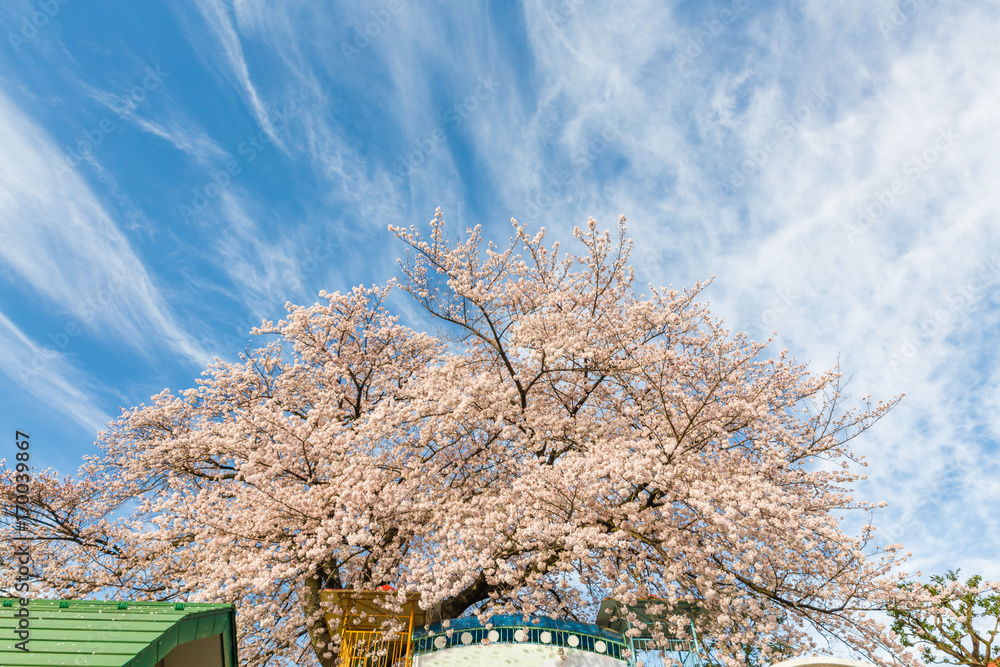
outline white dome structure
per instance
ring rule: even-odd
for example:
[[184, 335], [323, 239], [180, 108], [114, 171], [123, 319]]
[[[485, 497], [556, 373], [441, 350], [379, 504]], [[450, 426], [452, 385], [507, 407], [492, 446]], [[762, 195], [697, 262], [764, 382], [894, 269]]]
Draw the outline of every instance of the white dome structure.
[[[331, 632], [340, 636], [340, 667], [554, 667], [634, 667], [640, 659], [647, 667], [704, 667], [693, 623], [682, 637], [663, 638], [662, 646], [654, 643], [648, 629], [633, 637], [629, 616], [650, 624], [659, 623], [663, 611], [649, 612], [664, 606], [660, 600], [640, 599], [635, 606], [626, 606], [614, 599], [604, 599], [595, 624], [536, 615], [498, 614], [484, 620], [471, 616], [427, 622], [426, 613], [419, 605], [419, 593], [404, 595], [385, 587], [377, 590], [323, 590], [319, 597], [332, 608], [326, 619]], [[692, 608], [676, 606], [675, 611], [696, 613]], [[389, 596], [398, 596], [390, 609]]]
[[848, 659], [838, 658], [827, 656], [805, 656], [776, 663], [771, 667], [875, 667], [872, 663]]

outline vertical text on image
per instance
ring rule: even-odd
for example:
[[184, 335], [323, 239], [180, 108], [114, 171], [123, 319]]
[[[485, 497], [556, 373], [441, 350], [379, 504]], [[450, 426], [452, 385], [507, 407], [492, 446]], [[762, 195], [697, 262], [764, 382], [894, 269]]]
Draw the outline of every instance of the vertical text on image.
[[30, 533], [29, 529], [30, 515], [29, 503], [31, 492], [30, 437], [28, 433], [17, 430], [15, 434], [15, 463], [13, 479], [14, 483], [14, 504], [12, 514], [15, 530], [11, 563], [16, 565], [15, 590], [18, 594], [18, 609], [13, 613], [18, 622], [13, 632], [17, 641], [13, 644], [18, 650], [29, 651], [30, 633], [30, 613], [29, 608], [31, 572]]

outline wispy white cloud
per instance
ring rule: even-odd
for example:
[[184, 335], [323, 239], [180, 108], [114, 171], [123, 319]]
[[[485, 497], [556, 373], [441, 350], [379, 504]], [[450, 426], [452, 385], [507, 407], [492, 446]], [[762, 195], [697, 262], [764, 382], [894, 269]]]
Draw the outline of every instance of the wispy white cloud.
[[220, 266], [231, 279], [241, 300], [255, 316], [273, 315], [274, 311], [280, 310], [290, 295], [302, 296], [303, 289], [298, 258], [301, 252], [291, 241], [291, 234], [285, 233], [268, 239], [268, 234], [247, 210], [247, 203], [232, 192], [225, 192], [220, 198], [220, 222], [225, 222], [225, 229], [219, 236], [215, 245]]
[[[681, 9], [653, 1], [611, 9], [578, 2], [523, 2], [525, 53], [511, 58], [509, 38], [481, 7], [407, 8], [405, 17], [389, 20], [348, 63], [338, 39], [354, 36], [342, 26], [363, 28], [380, 6], [365, 5], [346, 12], [334, 40], [323, 17], [306, 9], [242, 0], [233, 7], [240, 30], [273, 53], [285, 80], [294, 80], [304, 149], [331, 187], [330, 200], [387, 220], [442, 204], [452, 216], [470, 205], [469, 188], [488, 187], [494, 198], [489, 234], [505, 235], [510, 214], [563, 235], [591, 214], [611, 225], [620, 212], [629, 216], [643, 278], [682, 285], [716, 274], [709, 296], [717, 313], [762, 338], [773, 328], [797, 355], [824, 369], [840, 356], [854, 392], [887, 397], [906, 391], [908, 399], [867, 439], [872, 478], [862, 491], [895, 503], [885, 519], [894, 526], [944, 477], [963, 482], [942, 486], [933, 511], [964, 517], [932, 540], [922, 523], [906, 522], [905, 531], [928, 549], [989, 518], [989, 502], [962, 513], [981, 462], [1000, 437], [995, 417], [969, 399], [963, 378], [979, 370], [990, 345], [977, 341], [995, 308], [984, 289], [962, 297], [964, 288], [998, 248], [996, 183], [1000, 176], [1000, 138], [992, 126], [1000, 92], [1000, 69], [992, 36], [1000, 24], [996, 11], [984, 6], [944, 11], [926, 4], [891, 30], [882, 25], [894, 3], [807, 3], [798, 14], [750, 3], [712, 4]], [[325, 75], [336, 69], [339, 86], [377, 86], [403, 161], [412, 150], [419, 164], [403, 182], [392, 178], [397, 159], [363, 153], [337, 123]], [[478, 76], [494, 76], [500, 91], [452, 126], [440, 110], [474, 96]], [[439, 127], [449, 138], [431, 150], [419, 150]], [[936, 315], [947, 320], [926, 333]], [[865, 219], [857, 209], [877, 211]]]
[[[228, 186], [208, 207], [220, 226], [211, 246], [228, 293], [256, 315], [269, 316], [284, 298], [311, 300], [316, 284], [343, 289], [372, 267], [389, 274], [400, 249], [384, 231], [387, 224], [424, 223], [439, 204], [456, 227], [483, 222], [489, 237], [506, 237], [509, 216], [548, 229], [558, 239], [591, 214], [608, 227], [624, 212], [638, 241], [635, 257], [642, 280], [683, 285], [716, 274], [708, 296], [730, 325], [762, 337], [777, 328], [781, 344], [820, 369], [840, 357], [854, 393], [909, 396], [861, 445], [872, 464], [861, 494], [891, 501], [884, 528], [914, 549], [918, 566], [941, 570], [954, 552], [946, 543], [967, 545], [966, 561], [990, 565], [982, 553], [995, 546], [966, 538], [984, 526], [995, 536], [1000, 472], [994, 462], [1000, 428], [995, 336], [1000, 310], [989, 268], [999, 248], [1000, 135], [994, 126], [1000, 95], [996, 8], [985, 4], [943, 8], [926, 2], [887, 28], [896, 1], [807, 2], [792, 8], [757, 3], [637, 3], [613, 8], [580, 0], [528, 0], [504, 17], [475, 3], [427, 8], [407, 3], [394, 15], [379, 1], [332, 8], [302, 2], [194, 0], [196, 21], [186, 36], [205, 62], [239, 98], [284, 154], [270, 153], [313, 181], [297, 183], [282, 214], [250, 186], [253, 169]], [[7, 230], [22, 250], [54, 247], [31, 266], [10, 261], [36, 288], [70, 309], [101, 282], [82, 269], [80, 255], [104, 257], [137, 278], [122, 331], [134, 340], [142, 309], [166, 312], [124, 238], [74, 175], [54, 186], [48, 170], [0, 156], [11, 183], [0, 202], [5, 218], [60, 220], [66, 224]], [[210, 166], [226, 153], [179, 110], [131, 114], [137, 126]], [[335, 267], [313, 261], [316, 240], [340, 240]], [[7, 154], [51, 157], [44, 145], [15, 145]], [[478, 93], [482, 76], [499, 84], [484, 100]], [[276, 111], [295, 109], [289, 125], [278, 124]]]
[[164, 121], [158, 121], [144, 114], [139, 102], [127, 95], [118, 94], [91, 86], [85, 86], [91, 96], [119, 118], [128, 121], [141, 130], [166, 141], [199, 163], [208, 163], [228, 157], [228, 153], [201, 128], [196, 121], [186, 116], [172, 104], [160, 105], [161, 110], [158, 115], [165, 117]]
[[282, 140], [276, 133], [268, 110], [251, 78], [250, 72], [244, 55], [242, 43], [228, 5], [221, 0], [195, 0], [196, 6], [218, 41], [230, 73], [237, 85], [248, 107], [252, 112], [261, 128], [282, 151], [286, 150]]
[[153, 345], [164, 345], [199, 365], [209, 358], [196, 342], [178, 325], [131, 245], [80, 176], [68, 167], [46, 133], [22, 112], [0, 90], [0, 142], [6, 147], [0, 156], [0, 258], [28, 286], [63, 310], [80, 328], [127, 343], [141, 350]]
[[[999, 207], [1000, 137], [990, 116], [1000, 104], [1000, 65], [992, 36], [1000, 25], [996, 11], [983, 7], [942, 10], [921, 4], [921, 13], [884, 37], [877, 23], [892, 7], [814, 3], [794, 31], [778, 9], [768, 13], [765, 21], [747, 12], [716, 38], [705, 26], [718, 14], [706, 6], [703, 19], [672, 24], [668, 11], [640, 7], [623, 19], [632, 25], [655, 26], [664, 36], [619, 40], [604, 26], [615, 18], [590, 11], [571, 14], [554, 35], [543, 4], [528, 3], [526, 11], [539, 80], [554, 81], [545, 98], [566, 114], [546, 131], [538, 120], [542, 107], [522, 125], [537, 129], [527, 145], [565, 145], [563, 156], [578, 148], [602, 117], [621, 115], [626, 137], [604, 155], [625, 158], [619, 171], [588, 172], [582, 202], [558, 197], [545, 213], [555, 224], [587, 213], [628, 214], [641, 243], [638, 257], [657, 282], [685, 283], [715, 273], [718, 279], [709, 294], [716, 311], [740, 329], [757, 322], [762, 336], [777, 328], [781, 342], [822, 369], [841, 353], [845, 370], [855, 375], [851, 391], [887, 397], [905, 391], [908, 399], [868, 438], [872, 477], [864, 492], [895, 502], [886, 520], [896, 522], [942, 474], [959, 480], [934, 497], [934, 517], [955, 517], [950, 523], [907, 524], [914, 550], [947, 558], [943, 543], [961, 541], [975, 524], [993, 525], [998, 489], [981, 481], [994, 456], [1000, 435], [988, 410], [969, 401], [969, 377], [984, 376], [983, 359], [996, 359], [982, 336], [997, 306], [986, 297], [1000, 282], [985, 275], [1000, 246]], [[530, 181], [495, 171], [513, 207]], [[688, 37], [700, 38], [704, 44], [689, 64], [676, 65]], [[967, 287], [978, 273], [997, 284], [967, 296]], [[738, 60], [730, 59], [729, 38], [740, 40]], [[859, 222], [859, 208], [875, 211]], [[987, 423], [974, 434], [972, 424]]]
[[21, 386], [39, 401], [49, 406], [58, 406], [60, 413], [66, 413], [75, 421], [95, 435], [112, 418], [98, 406], [96, 400], [81, 388], [87, 385], [86, 375], [70, 365], [62, 354], [42, 346], [33, 341], [6, 316], [0, 312], [0, 348], [4, 351], [0, 358], [0, 372], [15, 380], [20, 379]]
[[204, 164], [211, 164], [226, 157], [230, 154], [221, 147], [202, 130], [195, 125], [188, 119], [172, 118], [163, 125], [149, 118], [144, 118], [138, 115], [133, 115], [130, 119], [137, 127], [168, 142], [197, 161]]
[[[145, 103], [149, 95], [156, 91], [169, 73], [165, 73], [158, 67], [146, 67], [146, 73], [139, 81], [143, 84], [117, 93], [82, 82], [82, 86], [92, 98], [109, 110], [116, 117], [132, 123], [141, 130], [166, 141], [196, 161], [206, 163], [227, 157], [228, 153], [202, 129], [196, 121], [177, 108], [164, 91], [160, 102], [151, 109]], [[160, 121], [152, 119], [154, 113], [166, 120]]]
[[[249, 0], [244, 0], [233, 5], [237, 24], [260, 48], [266, 49], [277, 72], [271, 72], [271, 77], [284, 83], [277, 93], [295, 109], [294, 129], [297, 136], [295, 147], [306, 154], [324, 188], [324, 204], [346, 206], [358, 213], [358, 223], [368, 231], [381, 229], [398, 218], [404, 200], [398, 181], [391, 178], [391, 169], [366, 154], [366, 147], [336, 117], [345, 100], [331, 90], [331, 75], [335, 75], [341, 85], [363, 85], [367, 77], [360, 61], [348, 61], [341, 50], [343, 45], [331, 37], [331, 33], [342, 34], [345, 23], [371, 20], [370, 11], [382, 10], [389, 19], [385, 31], [399, 32], [417, 12], [407, 6], [402, 17], [394, 15], [383, 8], [372, 9], [359, 6], [346, 9], [349, 13], [341, 22], [323, 7], [298, 5], [275, 5]], [[398, 112], [397, 122], [416, 123], [411, 115], [426, 106], [399, 97], [404, 80], [393, 81], [395, 88], [386, 90], [386, 109]], [[408, 86], [419, 87], [419, 82], [408, 82]]]
[[[993, 128], [1000, 78], [992, 36], [1000, 23], [995, 12], [983, 7], [944, 12], [926, 5], [901, 28], [884, 34], [878, 23], [892, 5], [809, 3], [803, 17], [757, 8], [722, 17], [722, 4], [695, 8], [693, 17], [657, 2], [610, 10], [574, 3], [524, 2], [529, 71], [520, 71], [501, 53], [493, 24], [477, 9], [423, 11], [413, 7], [371, 55], [391, 83], [383, 92], [397, 132], [416, 143], [440, 124], [440, 96], [450, 94], [460, 101], [478, 73], [495, 74], [503, 87], [494, 103], [480, 105], [458, 131], [480, 171], [474, 179], [458, 169], [456, 145], [448, 144], [426, 159], [408, 184], [411, 211], [432, 202], [467, 206], [470, 196], [461, 188], [487, 185], [498, 197], [496, 234], [508, 232], [501, 220], [522, 213], [560, 235], [592, 214], [611, 225], [619, 212], [629, 215], [642, 271], [654, 282], [684, 284], [716, 274], [710, 294], [715, 310], [737, 328], [756, 327], [759, 338], [778, 328], [782, 343], [820, 369], [841, 358], [853, 392], [885, 397], [906, 391], [908, 398], [867, 440], [872, 479], [862, 490], [895, 503], [885, 519], [894, 526], [941, 476], [962, 479], [935, 498], [936, 514], [961, 516], [932, 540], [924, 524], [906, 523], [905, 532], [932, 554], [938, 540], [954, 540], [976, 522], [990, 521], [990, 502], [967, 495], [1000, 435], [987, 410], [969, 402], [962, 377], [980, 370], [989, 344], [967, 345], [995, 310], [983, 291], [955, 306], [949, 305], [996, 249], [1000, 139]], [[318, 113], [306, 118], [309, 150], [326, 158], [333, 174], [370, 199], [385, 191], [377, 177], [393, 164], [369, 163], [356, 173], [339, 167], [351, 158], [328, 118]], [[307, 29], [294, 41], [288, 16], [274, 22], [271, 47], [324, 99], [302, 50], [310, 43]], [[943, 309], [948, 320], [910, 354], [901, 353], [906, 340]], [[886, 211], [859, 225], [859, 209], [874, 203], [897, 183]], [[262, 4], [245, 2], [248, 26], [264, 26]], [[446, 48], [429, 48], [428, 34], [452, 34]], [[997, 488], [979, 484], [978, 491], [996, 499]], [[568, 181], [554, 188], [547, 182], [568, 172]], [[342, 55], [327, 51], [327, 67]], [[976, 437], [967, 424], [984, 422]]]

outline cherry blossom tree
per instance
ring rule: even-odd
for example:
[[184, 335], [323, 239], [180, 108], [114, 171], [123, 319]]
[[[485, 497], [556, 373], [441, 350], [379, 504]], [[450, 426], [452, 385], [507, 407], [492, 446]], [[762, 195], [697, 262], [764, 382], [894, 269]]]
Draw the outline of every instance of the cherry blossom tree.
[[[565, 254], [516, 222], [509, 246], [485, 244], [477, 227], [455, 242], [447, 239], [440, 209], [426, 238], [415, 229], [389, 228], [409, 247], [400, 282], [327, 294], [314, 306], [287, 306], [287, 318], [256, 328], [263, 342], [236, 362], [215, 361], [191, 389], [156, 394], [149, 403], [128, 409], [99, 436], [100, 450], [73, 479], [42, 473], [32, 485], [34, 568], [52, 595], [229, 601], [237, 603], [244, 664], [336, 664], [337, 642], [325, 629], [320, 589], [394, 587], [396, 604], [415, 591], [432, 620], [470, 613], [540, 613], [589, 620], [604, 595], [629, 603], [650, 596], [700, 606], [699, 627], [721, 663], [741, 664], [750, 645], [764, 661], [784, 651], [808, 651], [823, 636], [872, 657], [901, 648], [871, 613], [900, 601], [899, 547], [873, 548], [871, 524], [854, 537], [840, 530], [839, 516], [874, 508], [849, 495], [863, 462], [848, 446], [890, 409], [894, 401], [844, 408], [837, 369], [813, 375], [787, 357], [724, 327], [697, 298], [704, 285], [637, 294], [622, 217], [617, 238], [590, 225], [575, 232], [580, 254]], [[442, 327], [436, 336], [406, 328], [388, 308], [393, 290], [407, 291]], [[12, 588], [10, 563], [4, 564], [0, 586]], [[8, 508], [13, 492], [9, 481], [1, 489]]]

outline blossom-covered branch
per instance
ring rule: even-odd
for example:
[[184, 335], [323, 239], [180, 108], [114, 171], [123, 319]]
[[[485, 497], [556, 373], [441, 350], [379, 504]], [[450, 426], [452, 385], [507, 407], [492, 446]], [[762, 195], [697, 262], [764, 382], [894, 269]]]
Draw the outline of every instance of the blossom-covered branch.
[[[477, 227], [461, 242], [447, 242], [440, 210], [426, 240], [414, 229], [392, 229], [411, 250], [400, 283], [327, 294], [314, 306], [289, 306], [286, 320], [265, 323], [254, 332], [273, 339], [234, 363], [216, 361], [191, 390], [163, 392], [123, 414], [100, 436], [101, 456], [86, 463], [76, 481], [43, 477], [34, 487], [41, 571], [55, 594], [83, 594], [106, 590], [139, 597], [237, 602], [246, 664], [297, 664], [304, 653], [325, 666], [336, 664], [336, 640], [326, 632], [320, 589], [395, 587], [399, 603], [416, 591], [431, 619], [500, 612], [561, 614], [583, 619], [606, 594], [627, 602], [655, 596], [670, 604], [685, 601], [704, 610], [698, 621], [720, 661], [737, 665], [753, 645], [766, 660], [788, 647], [806, 651], [820, 635], [881, 659], [902, 647], [868, 614], [901, 599], [898, 548], [870, 548], [871, 526], [855, 537], [842, 533], [836, 518], [845, 510], [873, 508], [849, 495], [861, 461], [847, 445], [886, 413], [895, 401], [843, 410], [837, 369], [814, 375], [782, 353], [768, 357], [766, 344], [731, 333], [696, 300], [704, 285], [636, 294], [623, 218], [616, 238], [590, 224], [575, 231], [582, 252], [567, 255], [515, 222], [510, 246], [484, 245]], [[387, 308], [390, 292], [401, 287], [446, 328], [440, 339], [406, 328]]]

